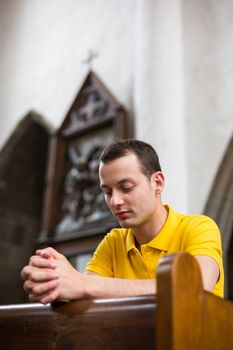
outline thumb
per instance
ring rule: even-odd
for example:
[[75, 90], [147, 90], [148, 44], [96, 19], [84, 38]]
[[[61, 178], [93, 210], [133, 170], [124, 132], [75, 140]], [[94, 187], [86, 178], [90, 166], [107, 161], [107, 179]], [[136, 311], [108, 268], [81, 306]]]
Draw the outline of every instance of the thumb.
[[61, 257], [61, 254], [53, 248], [51, 247], [46, 247], [48, 248], [37, 250], [36, 251], [36, 255], [38, 255], [42, 257], [47, 259], [52, 258], [56, 259], [57, 258]]

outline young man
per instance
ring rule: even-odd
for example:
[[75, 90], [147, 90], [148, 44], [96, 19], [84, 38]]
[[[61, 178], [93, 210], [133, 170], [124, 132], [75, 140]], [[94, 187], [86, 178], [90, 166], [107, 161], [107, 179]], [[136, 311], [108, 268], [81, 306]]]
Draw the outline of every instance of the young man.
[[23, 268], [22, 275], [24, 281], [24, 287], [32, 301], [39, 301], [43, 303], [49, 303], [55, 300], [70, 300], [85, 297], [109, 297], [152, 294], [156, 293], [156, 269], [159, 259], [165, 255], [178, 252], [187, 252], [196, 257], [201, 270], [204, 288], [219, 296], [223, 297], [223, 273], [221, 240], [219, 231], [216, 224], [209, 218], [205, 216], [185, 215], [174, 212], [171, 207], [162, 203], [161, 194], [164, 188], [164, 176], [161, 170], [158, 157], [154, 149], [147, 143], [136, 140], [122, 140], [107, 147], [101, 155], [99, 168], [100, 186], [104, 193], [106, 202], [113, 215], [118, 219], [121, 228], [111, 230], [102, 241], [87, 266], [85, 273], [81, 273], [71, 266], [65, 257], [52, 248], [37, 251], [35, 256], [31, 257], [28, 265]]

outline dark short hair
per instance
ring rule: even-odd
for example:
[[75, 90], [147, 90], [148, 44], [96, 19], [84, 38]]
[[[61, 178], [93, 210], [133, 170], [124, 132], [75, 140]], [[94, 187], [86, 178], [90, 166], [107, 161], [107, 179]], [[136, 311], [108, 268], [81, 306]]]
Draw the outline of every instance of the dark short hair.
[[145, 142], [139, 140], [133, 139], [125, 139], [113, 143], [106, 147], [103, 151], [100, 156], [100, 161], [105, 164], [117, 159], [125, 156], [129, 153], [132, 153], [136, 155], [139, 161], [141, 167], [142, 173], [150, 179], [153, 173], [158, 172], [156, 171], [161, 171], [161, 167], [159, 161], [158, 155], [152, 146]]

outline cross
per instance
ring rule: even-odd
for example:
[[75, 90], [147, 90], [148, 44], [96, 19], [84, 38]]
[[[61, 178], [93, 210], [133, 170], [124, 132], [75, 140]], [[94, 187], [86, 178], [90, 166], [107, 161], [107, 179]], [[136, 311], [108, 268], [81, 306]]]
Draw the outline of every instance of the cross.
[[91, 69], [92, 63], [97, 56], [98, 58], [98, 56], [97, 52], [92, 51], [94, 50], [89, 50], [87, 56], [87, 58], [86, 58], [82, 61], [83, 63], [88, 65], [89, 69]]

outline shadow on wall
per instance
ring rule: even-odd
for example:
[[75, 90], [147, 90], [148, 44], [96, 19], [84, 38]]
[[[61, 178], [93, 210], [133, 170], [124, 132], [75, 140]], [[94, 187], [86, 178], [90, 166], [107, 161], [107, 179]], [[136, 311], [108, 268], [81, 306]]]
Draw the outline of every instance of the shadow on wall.
[[25, 302], [27, 298], [23, 290], [20, 275], [21, 270], [34, 250], [36, 239], [39, 233], [40, 227], [43, 191], [44, 187], [48, 142], [51, 132], [51, 128], [46, 124], [41, 116], [34, 112], [29, 112], [17, 126], [12, 134], [0, 152], [0, 277], [0, 304], [8, 304]]
[[224, 260], [225, 280], [225, 297], [233, 300], [233, 228], [233, 136], [232, 136], [214, 181], [206, 206], [203, 213], [213, 218], [217, 223], [220, 229], [222, 235], [223, 251]]

